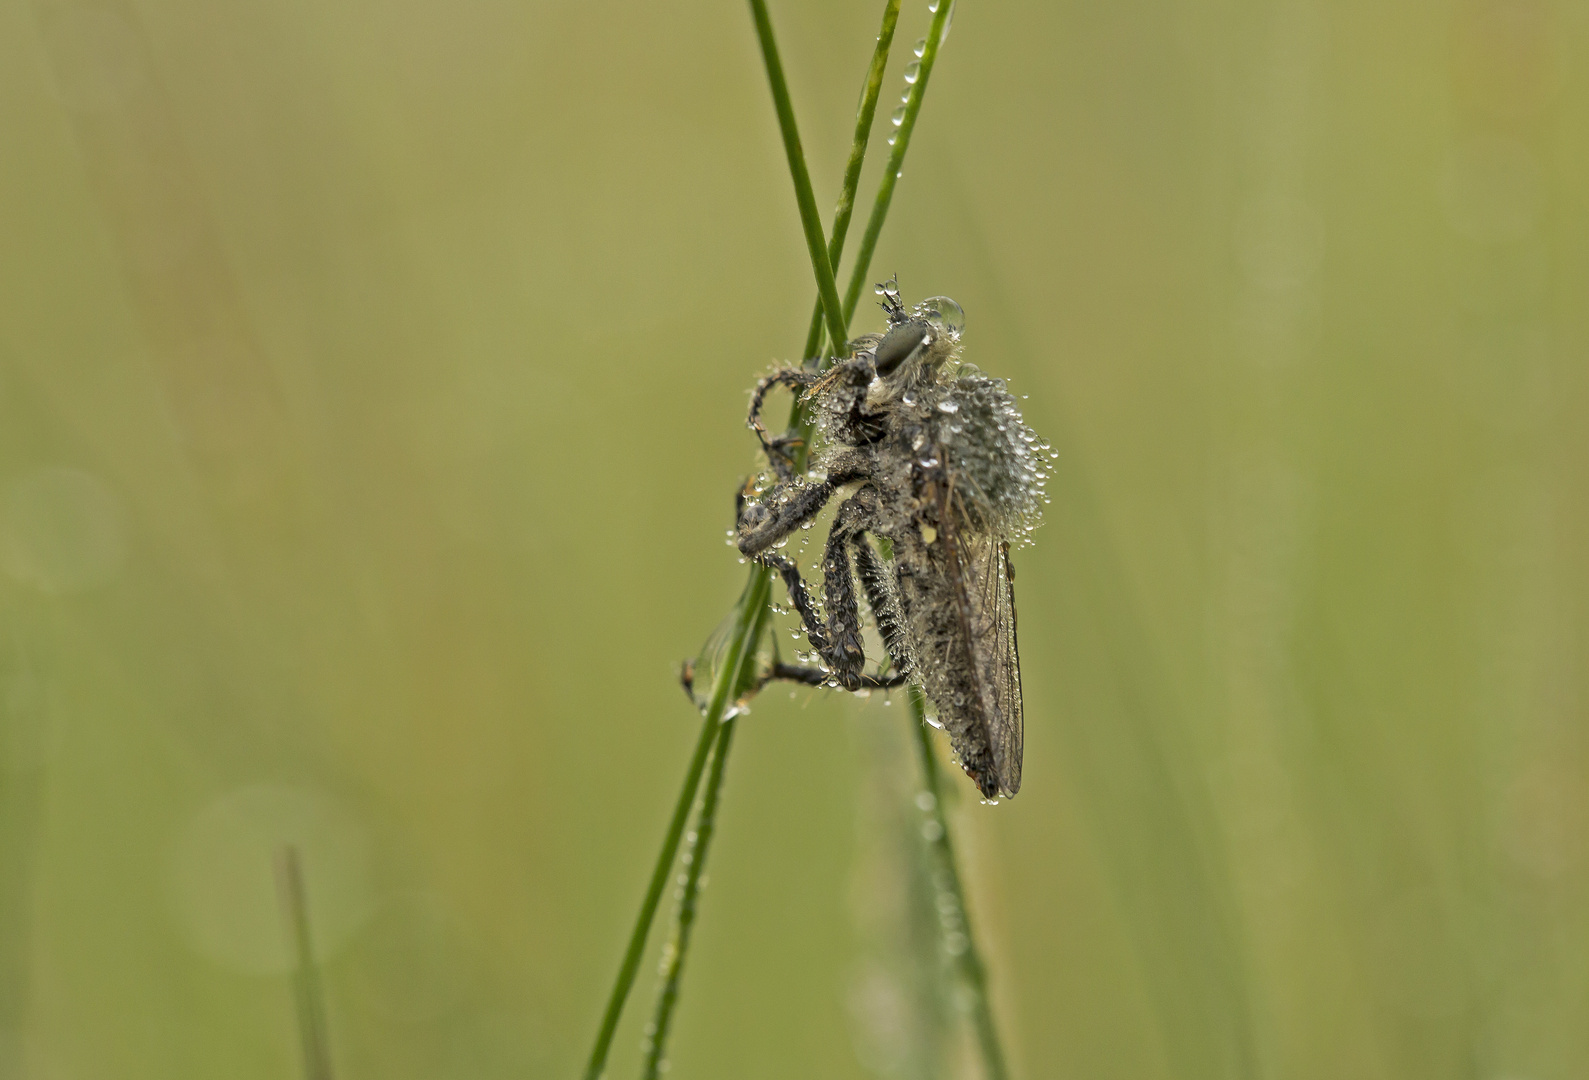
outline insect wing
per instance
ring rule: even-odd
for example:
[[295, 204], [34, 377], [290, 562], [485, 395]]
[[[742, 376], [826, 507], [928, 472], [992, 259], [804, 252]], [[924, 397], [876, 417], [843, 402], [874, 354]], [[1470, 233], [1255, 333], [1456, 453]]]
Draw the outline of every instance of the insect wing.
[[[1013, 571], [1008, 554], [1008, 544], [999, 538], [958, 527], [964, 516], [950, 511], [950, 505], [942, 505], [939, 517], [950, 562], [949, 584], [969, 649], [975, 708], [997, 771], [997, 793], [1010, 797], [1020, 789], [1024, 730], [1024, 720], [1013, 591]], [[946, 503], [953, 505], [954, 493], [950, 490]]]
[[1014, 796], [1020, 789], [1024, 733], [1024, 714], [1020, 675], [1012, 570], [1007, 543], [984, 535], [968, 539], [962, 532], [958, 546], [962, 585], [968, 609], [972, 653], [989, 739], [1003, 795]]

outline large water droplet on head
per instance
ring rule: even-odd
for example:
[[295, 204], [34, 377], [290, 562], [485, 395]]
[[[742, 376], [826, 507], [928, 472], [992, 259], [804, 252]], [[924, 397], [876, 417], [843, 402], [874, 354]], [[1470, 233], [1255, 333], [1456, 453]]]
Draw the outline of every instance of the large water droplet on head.
[[964, 329], [965, 319], [963, 310], [957, 302], [947, 296], [936, 296], [923, 301], [915, 309], [915, 315], [925, 319], [941, 332], [946, 333], [955, 338], [959, 338]]

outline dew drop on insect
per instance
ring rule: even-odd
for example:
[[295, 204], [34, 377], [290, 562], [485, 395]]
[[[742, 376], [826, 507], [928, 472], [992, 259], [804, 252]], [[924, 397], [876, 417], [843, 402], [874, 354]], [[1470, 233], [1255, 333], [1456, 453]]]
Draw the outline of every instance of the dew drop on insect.
[[952, 399], [946, 398], [938, 403], [937, 408], [942, 412], [948, 414], [952, 414], [958, 411], [959, 405]]
[[919, 61], [913, 61], [904, 68], [904, 79], [907, 84], [914, 84], [919, 77], [920, 71], [920, 65]]
[[913, 48], [914, 55], [919, 58], [923, 56], [926, 50], [927, 41], [925, 37], [918, 40]]
[[935, 716], [930, 715], [925, 718], [927, 723], [934, 728], [942, 730], [944, 726], [940, 719]]
[[915, 313], [926, 320], [936, 328], [957, 338], [962, 334], [965, 323], [965, 316], [963, 310], [957, 302], [947, 296], [935, 296], [921, 302], [915, 309]]
[[892, 123], [896, 127], [902, 126], [906, 111], [905, 107], [902, 105], [893, 111], [890, 118]]

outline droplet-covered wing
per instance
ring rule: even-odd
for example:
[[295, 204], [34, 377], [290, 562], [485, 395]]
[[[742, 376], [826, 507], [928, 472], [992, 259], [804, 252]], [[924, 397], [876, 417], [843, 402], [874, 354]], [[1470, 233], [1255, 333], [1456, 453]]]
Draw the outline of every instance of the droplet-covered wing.
[[1013, 573], [1006, 542], [987, 535], [968, 536], [962, 531], [955, 538], [962, 608], [969, 633], [977, 699], [997, 771], [999, 794], [1012, 797], [1020, 789], [1024, 730], [1024, 722], [1013, 590]]

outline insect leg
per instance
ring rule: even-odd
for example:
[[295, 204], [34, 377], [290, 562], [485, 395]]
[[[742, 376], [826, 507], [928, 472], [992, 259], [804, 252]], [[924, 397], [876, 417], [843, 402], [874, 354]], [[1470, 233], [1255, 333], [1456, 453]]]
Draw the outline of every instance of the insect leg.
[[831, 470], [826, 480], [819, 482], [805, 482], [794, 480], [776, 485], [756, 502], [747, 503], [743, 489], [736, 500], [737, 544], [742, 555], [756, 557], [798, 528], [814, 518], [837, 489], [863, 477], [864, 471], [852, 463], [841, 463]]
[[786, 557], [776, 554], [763, 554], [760, 560], [782, 576], [791, 601], [801, 619], [802, 625], [812, 646], [826, 659], [829, 648], [826, 630], [806, 587], [797, 565]]
[[892, 582], [885, 566], [863, 533], [857, 533], [852, 540], [855, 553], [857, 575], [860, 579], [886, 650], [902, 681], [908, 677], [912, 669], [904, 623]]
[[[836, 678], [832, 673], [821, 668], [777, 662], [764, 678], [762, 685], [768, 681], [779, 680], [795, 682], [814, 687], [825, 686]], [[897, 671], [886, 675], [861, 674], [857, 679], [857, 685], [851, 689], [891, 689], [904, 685], [908, 678], [906, 674]]]
[[793, 480], [795, 473], [787, 448], [798, 443], [798, 438], [787, 435], [771, 440], [759, 418], [766, 394], [776, 386], [783, 385], [798, 394], [812, 384], [817, 377], [816, 373], [796, 368], [777, 369], [759, 380], [752, 395], [747, 424], [754, 431], [771, 466], [780, 479], [786, 481]]
[[809, 641], [831, 671], [830, 678], [836, 679], [847, 689], [861, 689], [865, 655], [861, 634], [860, 618], [848, 548], [853, 537], [870, 522], [870, 515], [875, 509], [875, 495], [867, 488], [840, 506], [826, 543], [823, 562], [824, 594], [829, 617], [825, 624], [813, 603], [797, 564], [784, 556], [765, 550], [757, 557], [782, 576], [792, 604], [799, 615]]
[[829, 612], [828, 633], [829, 647], [821, 654], [846, 689], [854, 689], [865, 665], [865, 654], [861, 636], [860, 618], [847, 542], [855, 533], [852, 521], [861, 505], [855, 497], [841, 505], [826, 543], [823, 562], [825, 602]]

